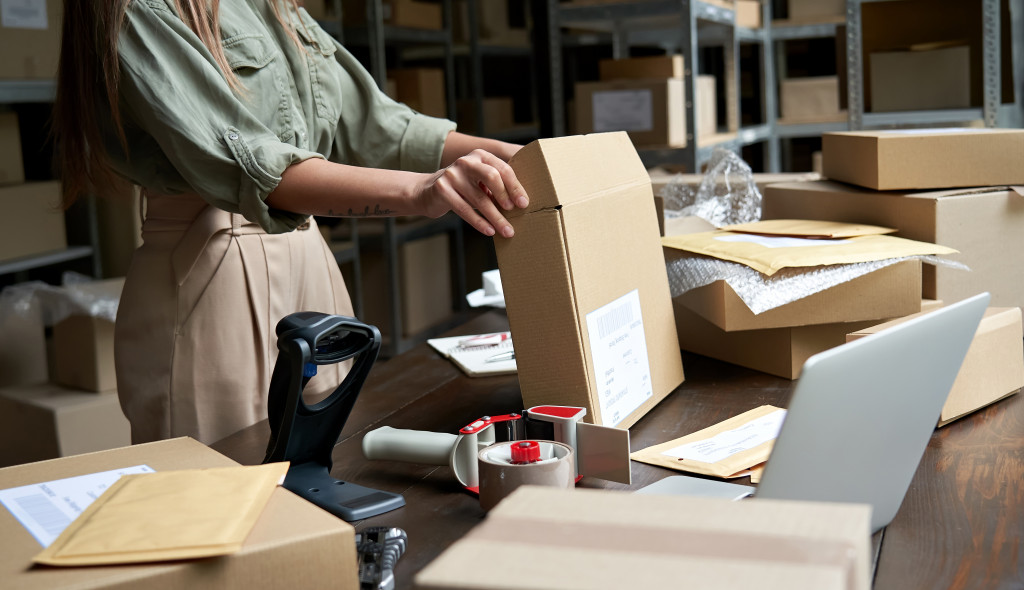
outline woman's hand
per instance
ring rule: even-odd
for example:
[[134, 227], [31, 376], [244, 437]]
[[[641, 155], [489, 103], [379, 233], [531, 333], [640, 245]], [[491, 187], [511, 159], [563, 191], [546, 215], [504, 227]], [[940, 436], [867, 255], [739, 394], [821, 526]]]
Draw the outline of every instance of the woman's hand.
[[425, 216], [437, 218], [451, 210], [486, 236], [500, 235], [510, 239], [515, 234], [512, 226], [505, 218], [499, 208], [509, 211], [516, 207], [525, 208], [529, 203], [527, 195], [512, 169], [504, 160], [485, 150], [477, 149], [456, 160], [444, 169], [426, 176], [415, 197], [419, 209]]

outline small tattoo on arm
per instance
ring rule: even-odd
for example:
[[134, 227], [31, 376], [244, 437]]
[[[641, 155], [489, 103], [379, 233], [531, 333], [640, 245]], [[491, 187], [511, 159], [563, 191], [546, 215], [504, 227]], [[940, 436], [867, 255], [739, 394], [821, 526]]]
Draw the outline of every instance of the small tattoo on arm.
[[369, 205], [365, 206], [363, 210], [356, 210], [349, 208], [345, 216], [354, 217], [375, 217], [391, 215], [395, 214], [396, 212], [386, 207], [382, 208], [379, 204], [374, 204], [372, 211]]

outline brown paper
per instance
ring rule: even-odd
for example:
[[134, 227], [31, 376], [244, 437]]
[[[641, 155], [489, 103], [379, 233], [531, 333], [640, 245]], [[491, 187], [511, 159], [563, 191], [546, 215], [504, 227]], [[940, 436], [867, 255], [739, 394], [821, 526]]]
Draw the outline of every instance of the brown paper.
[[175, 471], [123, 476], [96, 500], [48, 547], [33, 559], [37, 563], [60, 566], [83, 565], [105, 565], [189, 559], [230, 554], [239, 549], [258, 518], [274, 490], [287, 473], [288, 463], [274, 463], [265, 465]]
[[765, 235], [771, 235], [812, 238], [844, 238], [869, 235], [878, 235], [894, 233], [896, 229], [872, 225], [847, 223], [828, 221], [792, 219], [773, 219], [747, 223], [735, 224], [719, 228], [727, 231]]
[[767, 461], [774, 444], [774, 439], [747, 450], [736, 453], [716, 463], [708, 463], [692, 460], [684, 460], [663, 454], [664, 451], [686, 444], [711, 438], [723, 432], [735, 429], [749, 422], [781, 409], [770, 405], [764, 405], [689, 435], [637, 451], [630, 455], [633, 460], [680, 471], [702, 474], [728, 479], [744, 475], [746, 470]]

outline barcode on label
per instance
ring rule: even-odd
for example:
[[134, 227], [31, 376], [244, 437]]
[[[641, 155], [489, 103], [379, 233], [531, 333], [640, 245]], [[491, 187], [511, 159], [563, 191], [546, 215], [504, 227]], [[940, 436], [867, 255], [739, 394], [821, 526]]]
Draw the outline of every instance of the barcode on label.
[[50, 500], [43, 494], [34, 494], [15, 498], [15, 503], [32, 518], [48, 533], [56, 537], [71, 523], [70, 519], [52, 504]]
[[624, 327], [629, 326], [633, 321], [632, 307], [629, 305], [629, 301], [624, 304], [612, 309], [602, 316], [597, 319], [599, 337], [602, 339]]

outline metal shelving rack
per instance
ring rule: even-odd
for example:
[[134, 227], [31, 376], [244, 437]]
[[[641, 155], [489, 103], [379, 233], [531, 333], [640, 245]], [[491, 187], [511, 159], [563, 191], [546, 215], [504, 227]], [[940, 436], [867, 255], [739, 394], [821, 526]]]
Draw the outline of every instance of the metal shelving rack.
[[[101, 277], [102, 268], [99, 252], [98, 222], [96, 205], [94, 197], [87, 197], [79, 206], [83, 208], [88, 245], [71, 245], [63, 250], [39, 254], [0, 262], [0, 275], [17, 275], [31, 270], [79, 260], [90, 257], [93, 277]], [[56, 94], [56, 80], [0, 80], [0, 104], [49, 103], [54, 101]], [[23, 278], [16, 276], [16, 280]]]
[[[450, 215], [425, 224], [400, 225], [394, 218], [385, 218], [383, 233], [379, 240], [371, 240], [381, 246], [388, 269], [389, 297], [388, 305], [390, 325], [380, 353], [384, 356], [393, 356], [406, 351], [425, 339], [436, 335], [464, 321], [466, 284], [464, 258], [463, 221]], [[445, 232], [449, 237], [453, 288], [454, 292], [453, 314], [450, 320], [411, 336], [404, 335], [400, 301], [401, 285], [399, 269], [399, 252], [402, 244]], [[380, 88], [386, 89], [387, 67], [386, 45], [427, 45], [440, 48], [445, 70], [446, 107], [449, 119], [455, 119], [454, 84], [454, 55], [451, 31], [452, 15], [452, 0], [441, 0], [443, 15], [443, 30], [424, 30], [393, 26], [384, 23], [382, 0], [366, 0], [366, 24], [353, 27], [344, 21], [340, 0], [334, 0], [335, 14], [339, 15], [338, 20], [321, 22], [322, 28], [345, 44], [366, 46], [369, 54], [367, 68]], [[369, 237], [358, 236], [358, 223], [352, 221], [356, 264], [362, 246]], [[350, 259], [353, 255], [350, 251], [344, 258]], [[336, 251], [336, 259], [342, 260]]]

